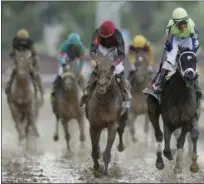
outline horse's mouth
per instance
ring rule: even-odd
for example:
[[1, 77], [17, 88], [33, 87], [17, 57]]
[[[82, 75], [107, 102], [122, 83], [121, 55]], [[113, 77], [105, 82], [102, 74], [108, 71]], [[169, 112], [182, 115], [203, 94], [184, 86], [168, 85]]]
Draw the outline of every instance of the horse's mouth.
[[98, 93], [101, 94], [105, 94], [106, 92], [106, 88], [104, 87], [98, 87], [97, 90]]
[[194, 84], [194, 81], [186, 81], [186, 86], [190, 88], [193, 88]]

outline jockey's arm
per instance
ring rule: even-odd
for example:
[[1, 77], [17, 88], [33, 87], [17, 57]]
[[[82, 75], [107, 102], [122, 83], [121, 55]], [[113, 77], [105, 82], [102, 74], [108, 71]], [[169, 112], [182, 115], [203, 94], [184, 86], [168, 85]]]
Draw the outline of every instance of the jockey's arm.
[[68, 44], [65, 40], [64, 44], [63, 42], [58, 53], [57, 59], [59, 64], [61, 65], [65, 64], [66, 60], [66, 57], [68, 57], [67, 52], [66, 54], [67, 50]]
[[193, 51], [196, 52], [198, 51], [196, 50], [198, 50], [200, 45], [199, 40], [198, 30], [196, 26], [192, 20], [191, 29], [191, 35], [193, 46]]
[[99, 50], [97, 49], [99, 49], [100, 39], [99, 35], [98, 34], [97, 30], [96, 30], [92, 38], [90, 50], [90, 55], [93, 60], [96, 60], [97, 58], [97, 54]]
[[153, 49], [148, 41], [147, 45], [148, 51], [148, 66], [152, 67], [153, 63]]
[[12, 40], [11, 49], [11, 51], [9, 55], [12, 59], [15, 55], [15, 52], [18, 48], [18, 41], [17, 37], [14, 37]]
[[78, 73], [79, 71], [80, 73], [83, 68], [86, 55], [85, 49], [84, 45], [79, 45], [78, 52], [79, 53], [78, 57], [79, 61], [79, 65], [77, 69]]
[[117, 32], [116, 36], [118, 45], [117, 48], [117, 50], [118, 56], [116, 57], [114, 62], [116, 63], [114, 64], [119, 64], [119, 63], [124, 61], [125, 59], [125, 46], [123, 38], [121, 33], [119, 32]]

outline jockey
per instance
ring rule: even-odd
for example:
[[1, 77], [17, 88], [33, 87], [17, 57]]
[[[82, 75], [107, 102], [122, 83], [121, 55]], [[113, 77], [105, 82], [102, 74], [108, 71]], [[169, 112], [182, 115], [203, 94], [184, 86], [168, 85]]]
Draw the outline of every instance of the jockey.
[[[36, 51], [34, 47], [34, 43], [32, 39], [30, 38], [29, 33], [26, 29], [20, 29], [17, 33], [17, 35], [13, 38], [12, 43], [12, 50], [10, 54], [9, 54], [12, 59], [15, 59], [15, 51], [21, 51], [26, 50], [26, 49], [31, 51], [33, 61], [32, 65], [33, 64], [34, 71], [32, 71], [31, 76], [35, 86], [36, 85], [37, 85], [40, 91], [41, 95], [42, 98], [43, 96], [44, 91], [43, 90], [41, 78], [39, 74], [39, 60]], [[6, 94], [9, 94], [10, 92], [12, 83], [16, 74], [15, 67], [12, 71], [10, 80], [8, 82], [6, 86]]]
[[[90, 54], [93, 60], [94, 60], [98, 57], [102, 57], [101, 48], [102, 47], [106, 49], [115, 48], [117, 49], [117, 55], [114, 59], [115, 69], [114, 73], [119, 77], [120, 77], [122, 85], [120, 86], [124, 86], [124, 89], [121, 89], [123, 96], [124, 104], [123, 102], [123, 107], [125, 108], [129, 108], [130, 106], [130, 100], [132, 97], [130, 91], [130, 85], [125, 76], [123, 62], [125, 58], [125, 50], [124, 43], [122, 35], [118, 29], [116, 29], [114, 23], [111, 21], [104, 21], [100, 26], [95, 32], [93, 36], [90, 50]], [[89, 94], [91, 89], [93, 85], [96, 81], [96, 70], [93, 70], [89, 80], [88, 85], [81, 99], [81, 106], [86, 102], [88, 94]]]
[[129, 60], [131, 64], [131, 68], [130, 75], [134, 72], [136, 68], [135, 69], [134, 61], [135, 63], [134, 56], [136, 50], [137, 52], [137, 49], [141, 49], [147, 53], [148, 55], [148, 70], [151, 74], [153, 71], [153, 67], [152, 69], [153, 61], [153, 51], [152, 47], [150, 43], [144, 36], [140, 35], [136, 35], [133, 40], [132, 44], [129, 46], [128, 55]]
[[[187, 11], [182, 8], [177, 8], [173, 11], [172, 15], [172, 19], [170, 19], [168, 24], [166, 28], [166, 33], [165, 37], [166, 41], [165, 44], [165, 48], [167, 52], [167, 59], [163, 64], [159, 72], [153, 80], [152, 85], [153, 88], [156, 93], [160, 93], [162, 90], [164, 79], [167, 74], [176, 63], [176, 58], [178, 51], [178, 45], [182, 45], [181, 46], [190, 48], [192, 51], [196, 53], [199, 47], [198, 35], [198, 31], [196, 26], [192, 19], [188, 17]], [[200, 99], [202, 97], [202, 93], [201, 90], [198, 85], [198, 79], [196, 79], [196, 87], [195, 85], [197, 97]]]
[[63, 71], [62, 67], [67, 62], [71, 62], [75, 60], [75, 59], [79, 59], [79, 64], [77, 70], [78, 73], [80, 74], [82, 70], [84, 64], [84, 60], [83, 59], [85, 55], [85, 48], [83, 44], [80, 39], [80, 36], [76, 33], [70, 33], [67, 38], [62, 44], [57, 58], [60, 66], [59, 67], [58, 74], [54, 82], [53, 83], [53, 90], [51, 94], [52, 98], [53, 96], [54, 98], [56, 89], [60, 84], [61, 79], [61, 75]]

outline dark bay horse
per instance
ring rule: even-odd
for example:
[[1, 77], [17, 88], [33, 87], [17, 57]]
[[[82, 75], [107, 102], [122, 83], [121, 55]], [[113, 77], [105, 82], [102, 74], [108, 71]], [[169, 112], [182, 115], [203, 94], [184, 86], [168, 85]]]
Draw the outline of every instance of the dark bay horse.
[[151, 80], [151, 75], [148, 71], [148, 62], [147, 53], [140, 49], [139, 49], [135, 55], [135, 62], [134, 64], [136, 69], [134, 73], [130, 74], [129, 78], [128, 76], [128, 80], [129, 80], [131, 85], [132, 103], [131, 109], [129, 112], [128, 124], [127, 124], [130, 130], [130, 132], [132, 136], [132, 141], [135, 142], [136, 142], [135, 131], [134, 123], [138, 115], [144, 114], [145, 116], [144, 132], [148, 132], [149, 124], [148, 125], [149, 120], [147, 106], [146, 102], [146, 98], [143, 93], [142, 91], [148, 84]]
[[33, 69], [32, 67], [32, 63], [31, 52], [29, 51], [16, 51], [16, 57], [14, 62], [16, 73], [16, 75], [12, 84], [11, 88], [11, 92], [8, 96], [8, 102], [11, 112], [12, 117], [16, 125], [16, 128], [19, 135], [19, 143], [28, 137], [29, 131], [31, 127], [33, 131], [35, 135], [35, 136], [39, 136], [38, 131], [36, 125], [36, 123], [39, 111], [40, 103], [37, 92], [35, 89], [34, 84], [31, 78], [30, 74]]
[[196, 114], [197, 102], [195, 90], [194, 85], [194, 80], [196, 76], [196, 69], [197, 59], [195, 54], [190, 49], [186, 48], [180, 48], [180, 53], [178, 59], [178, 66], [175, 72], [171, 78], [166, 82], [164, 86], [163, 91], [160, 97], [161, 102], [159, 105], [159, 98], [155, 94], [150, 91], [145, 93], [148, 93], [147, 100], [149, 117], [152, 123], [153, 127], [155, 131], [155, 135], [157, 143], [157, 155], [156, 166], [159, 170], [164, 168], [164, 163], [162, 157], [162, 148], [163, 134], [160, 128], [159, 123], [159, 119], [160, 113], [163, 119], [164, 129], [164, 135], [165, 147], [163, 153], [165, 157], [169, 160], [173, 159], [172, 153], [170, 147], [170, 141], [172, 132], [178, 128], [181, 128], [181, 132], [177, 140], [177, 148], [176, 163], [174, 171], [177, 174], [182, 172], [182, 166], [181, 168], [183, 149], [186, 135], [190, 130], [193, 146], [192, 163], [190, 167], [191, 172], [196, 173], [199, 169], [197, 162], [197, 141], [199, 136], [198, 125]]
[[96, 69], [98, 77], [97, 83], [88, 98], [86, 105], [86, 116], [89, 121], [90, 125], [90, 132], [92, 147], [92, 156], [94, 164], [94, 168], [96, 171], [99, 167], [98, 161], [100, 153], [100, 148], [99, 144], [100, 138], [101, 133], [104, 128], [107, 128], [108, 132], [108, 136], [107, 143], [105, 150], [103, 154], [103, 158], [105, 166], [104, 170], [104, 174], [108, 176], [108, 165], [111, 159], [111, 152], [112, 146], [115, 140], [116, 132], [118, 132], [119, 137], [119, 141], [118, 150], [123, 152], [124, 148], [123, 141], [123, 136], [125, 125], [127, 118], [127, 111], [121, 115], [122, 110], [123, 112], [122, 103], [123, 101], [120, 86], [116, 80], [119, 80], [114, 73], [115, 67], [116, 66], [112, 65], [113, 61], [108, 58], [109, 57], [104, 56], [103, 59], [98, 62], [97, 63]]
[[56, 123], [56, 127], [55, 134], [53, 140], [57, 141], [59, 137], [58, 135], [59, 127], [59, 121], [60, 119], [64, 129], [66, 144], [67, 142], [67, 147], [68, 151], [71, 151], [69, 142], [70, 140], [70, 134], [68, 124], [69, 120], [76, 119], [78, 123], [79, 127], [80, 136], [80, 141], [83, 142], [85, 141], [84, 124], [84, 110], [79, 104], [80, 97], [81, 93], [81, 89], [78, 84], [78, 78], [77, 78], [75, 69], [76, 67], [74, 62], [73, 61], [72, 65], [66, 64], [63, 68], [63, 72], [61, 76], [61, 84], [57, 90], [55, 99], [56, 103], [52, 103], [54, 113], [56, 117], [57, 122]]

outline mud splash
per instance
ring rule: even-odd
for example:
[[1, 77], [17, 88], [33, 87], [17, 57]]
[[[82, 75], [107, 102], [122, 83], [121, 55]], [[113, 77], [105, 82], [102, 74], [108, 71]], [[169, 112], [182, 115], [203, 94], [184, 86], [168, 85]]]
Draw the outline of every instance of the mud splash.
[[[17, 144], [17, 135], [14, 124], [11, 118], [9, 110], [4, 96], [3, 95], [2, 124], [2, 182], [17, 182], [15, 183], [32, 182], [44, 183], [65, 182], [72, 183], [81, 182], [96, 183], [107, 182], [111, 183], [116, 182], [147, 182], [152, 183], [159, 182], [189, 182], [198, 183], [204, 181], [204, 145], [201, 143], [204, 139], [204, 134], [201, 134], [198, 147], [200, 170], [198, 174], [191, 174], [189, 171], [190, 161], [186, 155], [184, 160], [183, 173], [176, 176], [173, 174], [172, 167], [174, 163], [166, 160], [166, 168], [162, 171], [158, 171], [155, 167], [155, 144], [154, 137], [151, 131], [147, 137], [143, 132], [143, 117], [138, 118], [138, 123], [135, 123], [137, 133], [138, 141], [135, 145], [132, 143], [127, 130], [125, 134], [125, 142], [126, 150], [120, 154], [116, 148], [118, 141], [118, 137], [117, 136], [113, 148], [110, 169], [108, 177], [104, 177], [102, 171], [103, 163], [101, 158], [101, 168], [95, 175], [92, 168], [91, 149], [90, 140], [88, 130], [88, 121], [86, 124], [86, 142], [82, 148], [79, 142], [78, 124], [74, 121], [69, 124], [71, 136], [71, 142], [72, 154], [67, 153], [62, 127], [60, 125], [60, 138], [59, 142], [54, 142], [52, 138], [53, 136], [55, 124], [55, 120], [51, 110], [49, 99], [47, 94], [44, 106], [41, 111], [38, 123], [39, 130], [41, 137], [36, 140], [31, 139], [29, 143], [30, 147], [28, 151], [19, 148]], [[101, 150], [104, 150], [106, 139], [106, 131], [103, 131], [101, 139]], [[203, 117], [201, 117], [202, 122]]]

